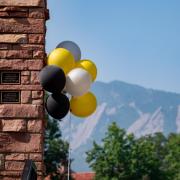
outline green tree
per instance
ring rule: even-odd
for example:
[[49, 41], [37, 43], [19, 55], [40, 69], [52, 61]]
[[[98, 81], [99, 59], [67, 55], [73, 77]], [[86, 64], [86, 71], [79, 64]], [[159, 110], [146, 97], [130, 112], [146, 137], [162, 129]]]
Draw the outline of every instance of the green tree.
[[67, 179], [67, 175], [68, 157], [68, 150], [69, 146], [67, 142], [63, 141], [61, 138], [61, 132], [58, 125], [58, 121], [54, 119], [51, 119], [47, 117], [47, 121], [45, 133], [45, 138], [44, 157], [44, 161], [46, 168], [46, 175], [50, 175], [52, 180]]
[[90, 163], [90, 167], [96, 172], [96, 179], [108, 180], [109, 179], [115, 180], [118, 179], [127, 179], [130, 175], [129, 176], [130, 171], [129, 162], [130, 150], [133, 140], [134, 142], [134, 137], [131, 135], [126, 135], [125, 131], [123, 129], [119, 129], [114, 122], [109, 128], [105, 138], [103, 140], [103, 146], [98, 145], [94, 141], [94, 147], [91, 151], [87, 152], [87, 162]]
[[131, 150], [131, 154], [130, 158], [131, 160], [130, 162], [131, 170], [132, 175], [133, 173], [134, 179], [142, 179], [163, 180], [167, 179], [166, 177], [166, 173], [162, 167], [163, 163], [164, 154], [163, 149], [164, 149], [162, 141], [164, 139], [159, 139], [159, 135], [162, 136], [164, 135], [156, 134], [153, 136], [147, 136], [137, 139], [136, 138], [136, 143], [134, 143], [134, 145]]
[[172, 179], [176, 180], [180, 180], [180, 134], [171, 133], [168, 137], [168, 141], [166, 146], [167, 150], [167, 153], [165, 157], [165, 161], [164, 163], [166, 167], [166, 169], [169, 174], [171, 178]]
[[104, 139], [102, 141], [102, 145], [98, 145], [98, 144], [94, 142], [93, 149], [87, 152], [87, 161], [90, 165], [90, 167], [94, 170], [96, 174], [95, 179], [108, 180], [140, 180], [142, 179], [163, 180], [167, 179], [165, 170], [162, 165], [165, 153], [166, 139], [161, 133], [157, 134], [153, 136], [148, 136], [137, 139], [131, 134], [128, 135], [125, 130], [120, 128], [114, 123], [110, 125]]

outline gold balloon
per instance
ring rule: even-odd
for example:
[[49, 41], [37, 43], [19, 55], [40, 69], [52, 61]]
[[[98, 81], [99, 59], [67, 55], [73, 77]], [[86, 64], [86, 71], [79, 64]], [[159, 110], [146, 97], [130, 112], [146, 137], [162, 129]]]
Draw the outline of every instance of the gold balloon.
[[96, 98], [93, 93], [89, 92], [83, 95], [84, 96], [76, 97], [72, 97], [72, 99], [70, 101], [70, 105], [71, 113], [76, 116], [81, 117], [83, 118], [88, 116], [92, 114], [96, 109], [97, 105], [97, 101]]
[[89, 72], [92, 78], [92, 82], [93, 81], [96, 79], [97, 73], [97, 69], [95, 64], [91, 61], [87, 59], [83, 59], [85, 60], [81, 60], [76, 63], [76, 67], [79, 67], [84, 69]]
[[63, 69], [65, 74], [66, 74], [75, 67], [75, 61], [73, 56], [70, 51], [67, 50], [62, 48], [57, 48], [53, 50], [49, 55], [47, 60], [47, 64], [50, 65], [55, 65]]

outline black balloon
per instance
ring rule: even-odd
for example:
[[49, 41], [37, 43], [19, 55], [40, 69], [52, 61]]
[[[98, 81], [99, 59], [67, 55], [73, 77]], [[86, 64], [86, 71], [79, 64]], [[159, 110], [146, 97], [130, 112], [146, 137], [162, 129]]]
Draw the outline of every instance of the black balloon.
[[61, 94], [53, 94], [51, 95], [47, 98], [45, 106], [47, 111], [49, 115], [56, 119], [60, 119], [59, 120], [65, 117], [69, 111], [70, 107], [70, 103], [68, 97], [63, 94], [59, 93]]
[[65, 74], [63, 70], [57, 66], [53, 65], [49, 65], [51, 66], [47, 66], [42, 69], [40, 73], [40, 82], [42, 86], [45, 90], [50, 92], [55, 93], [61, 92], [64, 88], [66, 83], [66, 79]]

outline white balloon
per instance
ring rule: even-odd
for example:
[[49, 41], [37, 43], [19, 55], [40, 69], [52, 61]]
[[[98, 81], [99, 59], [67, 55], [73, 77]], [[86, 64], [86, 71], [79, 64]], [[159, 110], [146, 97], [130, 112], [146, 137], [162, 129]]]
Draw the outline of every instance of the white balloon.
[[76, 68], [72, 70], [67, 74], [66, 79], [66, 88], [65, 88], [67, 92], [73, 96], [78, 97], [76, 96], [81, 96], [89, 91], [92, 81], [91, 76], [87, 71], [81, 68]]

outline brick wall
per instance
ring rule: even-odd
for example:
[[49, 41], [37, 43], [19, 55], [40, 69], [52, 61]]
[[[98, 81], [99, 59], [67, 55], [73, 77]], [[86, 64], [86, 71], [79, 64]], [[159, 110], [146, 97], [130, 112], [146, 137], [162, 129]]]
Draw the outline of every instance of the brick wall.
[[44, 65], [45, 51], [45, 22], [48, 17], [48, 12], [46, 8], [46, 0], [0, 0], [0, 71], [5, 70], [20, 72], [20, 84], [15, 85], [11, 84], [0, 84], [0, 91], [15, 90], [20, 92], [20, 101], [18, 104], [10, 103], [12, 104], [0, 103], [0, 179], [8, 180], [15, 179], [20, 179], [25, 159], [30, 159], [34, 160], [37, 167], [39, 177], [37, 178], [42, 180], [43, 168], [43, 144], [44, 122], [44, 114], [43, 101], [44, 93], [39, 83], [38, 74]]
[[91, 172], [80, 172], [82, 173], [75, 172], [77, 173], [73, 173], [72, 176], [74, 179], [75, 180], [93, 180], [95, 175], [95, 173]]

